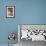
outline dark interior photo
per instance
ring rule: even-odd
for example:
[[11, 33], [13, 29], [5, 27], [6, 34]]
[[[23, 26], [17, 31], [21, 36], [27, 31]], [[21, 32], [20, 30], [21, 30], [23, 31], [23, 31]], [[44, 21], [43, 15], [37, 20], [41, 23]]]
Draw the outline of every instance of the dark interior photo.
[[13, 8], [8, 8], [8, 14], [9, 16], [13, 16]]

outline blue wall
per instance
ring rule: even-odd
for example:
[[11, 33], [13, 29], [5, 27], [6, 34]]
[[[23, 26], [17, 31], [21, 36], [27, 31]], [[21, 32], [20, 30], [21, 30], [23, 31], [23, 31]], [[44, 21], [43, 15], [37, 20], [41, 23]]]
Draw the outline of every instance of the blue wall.
[[16, 0], [16, 15], [19, 19], [18, 23], [25, 24], [46, 24], [46, 0]]
[[[2, 43], [6, 43], [7, 44], [8, 43], [8, 39], [7, 39], [9, 32], [16, 32], [17, 35], [18, 30], [17, 29], [17, 25], [20, 24], [46, 24], [46, 0], [0, 0], [0, 45]], [[15, 9], [16, 13], [15, 11], [15, 18], [6, 18], [6, 6], [16, 6]], [[17, 43], [17, 38], [15, 42]]]
[[[8, 37], [9, 33], [12, 32], [16, 32], [16, 36], [17, 34], [17, 19], [15, 18], [6, 18], [6, 6], [16, 6], [16, 0], [0, 0], [0, 44], [5, 44], [6, 43], [7, 44], [9, 42]], [[17, 43], [17, 41], [18, 43], [17, 38], [15, 42]]]

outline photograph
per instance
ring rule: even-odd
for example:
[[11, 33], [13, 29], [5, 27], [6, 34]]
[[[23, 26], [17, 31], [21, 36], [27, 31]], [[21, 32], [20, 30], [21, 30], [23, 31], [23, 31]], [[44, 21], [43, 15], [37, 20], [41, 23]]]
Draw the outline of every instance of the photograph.
[[13, 6], [7, 6], [7, 16], [5, 17], [15, 17], [15, 7]]

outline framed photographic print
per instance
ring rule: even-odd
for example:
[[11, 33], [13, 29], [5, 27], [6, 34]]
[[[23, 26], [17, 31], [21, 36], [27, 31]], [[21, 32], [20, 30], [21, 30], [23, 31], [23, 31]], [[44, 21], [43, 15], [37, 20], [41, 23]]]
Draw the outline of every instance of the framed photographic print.
[[11, 17], [15, 17], [15, 6], [7, 6], [6, 9], [7, 14], [6, 17], [13, 18]]

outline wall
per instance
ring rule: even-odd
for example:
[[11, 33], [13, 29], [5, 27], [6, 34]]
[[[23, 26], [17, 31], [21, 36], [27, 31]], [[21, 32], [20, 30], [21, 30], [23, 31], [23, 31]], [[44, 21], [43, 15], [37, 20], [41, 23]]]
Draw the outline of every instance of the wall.
[[46, 24], [46, 0], [16, 0], [16, 14], [19, 19], [19, 22], [18, 20], [19, 24]]
[[[9, 32], [16, 32], [17, 35], [18, 30], [17, 29], [17, 25], [20, 24], [46, 24], [46, 0], [0, 0], [0, 44], [7, 44], [8, 42], [7, 35], [8, 37]], [[15, 11], [16, 11], [15, 14], [15, 18], [6, 18], [6, 6], [13, 6], [11, 5], [16, 6]], [[17, 40], [16, 38], [16, 42], [17, 44]]]
[[[6, 18], [6, 6], [16, 6], [16, 0], [0, 0], [0, 44], [7, 44], [9, 42], [8, 37], [9, 33], [12, 32], [16, 32], [16, 36], [17, 35], [17, 31], [18, 33], [17, 28], [17, 19], [15, 18]], [[17, 40], [19, 38], [16, 38], [16, 39], [15, 43], [19, 42]]]

